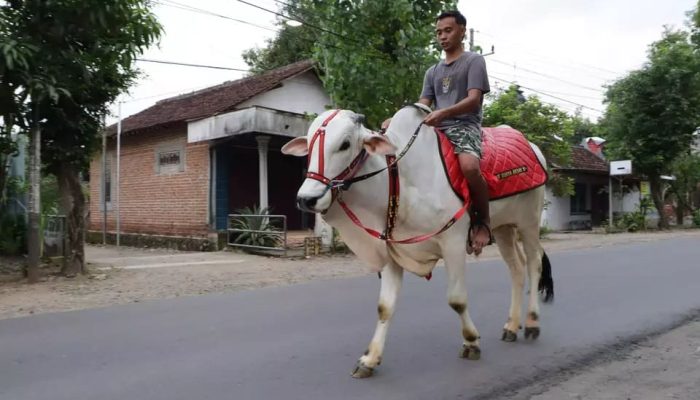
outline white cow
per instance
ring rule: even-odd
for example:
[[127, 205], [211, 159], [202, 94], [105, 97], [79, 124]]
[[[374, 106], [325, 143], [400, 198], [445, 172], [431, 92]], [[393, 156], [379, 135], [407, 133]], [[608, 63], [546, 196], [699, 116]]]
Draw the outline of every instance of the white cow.
[[[363, 117], [347, 110], [325, 112], [313, 121], [307, 136], [293, 139], [282, 148], [282, 153], [300, 156], [309, 155], [308, 176], [298, 191], [297, 202], [301, 209], [323, 214], [323, 219], [338, 230], [345, 243], [363, 261], [382, 274], [378, 308], [379, 317], [375, 332], [366, 352], [360, 357], [353, 373], [356, 378], [369, 377], [381, 362], [388, 326], [395, 308], [404, 270], [423, 276], [429, 275], [439, 259], [444, 259], [448, 278], [447, 298], [449, 304], [459, 315], [463, 340], [461, 356], [473, 360], [480, 359], [479, 334], [468, 313], [465, 274], [467, 231], [469, 222], [467, 215], [446, 231], [419, 243], [411, 244], [393, 244], [371, 236], [352, 221], [338, 204], [329, 189], [332, 178], [344, 174], [363, 148], [370, 155], [350, 174], [358, 176], [385, 168], [387, 164], [384, 156], [404, 148], [426, 114], [417, 106], [403, 108], [395, 114], [385, 137], [362, 126]], [[514, 341], [521, 326], [521, 308], [526, 272], [529, 277], [529, 299], [527, 316], [525, 320], [525, 337], [537, 338], [539, 334], [539, 312], [538, 285], [541, 280], [543, 259], [545, 266], [545, 275], [551, 276], [549, 264], [539, 240], [539, 224], [544, 202], [544, 186], [520, 194], [491, 202], [491, 221], [497, 245], [511, 272], [512, 288], [509, 316], [504, 328], [502, 340]], [[464, 205], [451, 188], [439, 159], [437, 138], [429, 126], [422, 126], [414, 142], [403, 158], [398, 161], [401, 193], [394, 238], [400, 239], [437, 231]], [[339, 191], [343, 200], [364, 225], [382, 231], [387, 220], [388, 175], [386, 170], [368, 179], [355, 183], [346, 191]], [[553, 288], [550, 278], [545, 286], [551, 296]], [[532, 146], [544, 166], [544, 159], [539, 149]], [[518, 245], [518, 234], [523, 246]]]

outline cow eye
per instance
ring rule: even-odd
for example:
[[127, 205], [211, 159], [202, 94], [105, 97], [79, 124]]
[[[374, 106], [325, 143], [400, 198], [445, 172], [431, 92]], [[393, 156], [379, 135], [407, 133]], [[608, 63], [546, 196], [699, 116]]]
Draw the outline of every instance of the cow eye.
[[344, 151], [350, 148], [350, 142], [347, 140], [340, 145], [339, 151]]

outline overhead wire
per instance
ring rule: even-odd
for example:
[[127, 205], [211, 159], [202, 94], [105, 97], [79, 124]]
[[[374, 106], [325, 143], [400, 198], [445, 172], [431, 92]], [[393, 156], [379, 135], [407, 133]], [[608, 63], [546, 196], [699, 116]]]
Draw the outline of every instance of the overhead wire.
[[601, 113], [605, 111], [591, 107], [560, 97], [551, 94], [543, 91], [519, 84], [519, 83], [498, 77], [491, 74], [489, 75], [494, 79], [502, 82], [519, 86], [521, 88], [546, 96], [568, 103], [590, 110], [595, 111]]
[[141, 62], [155, 63], [162, 64], [182, 66], [202, 68], [216, 69], [221, 70], [226, 70], [242, 72], [250, 72], [249, 70], [245, 69], [229, 67], [217, 66], [202, 64], [196, 64], [179, 62], [162, 60], [157, 60], [140, 58], [136, 58], [135, 60]]
[[[505, 43], [509, 43], [513, 46], [510, 47], [516, 47], [525, 54], [529, 54], [533, 56], [551, 61], [553, 63], [561, 63], [561, 60], [554, 60], [553, 58], [530, 51], [522, 51], [523, 48], [527, 48], [528, 45], [523, 44], [508, 40], [504, 40], [496, 35], [486, 32], [482, 30], [478, 30], [477, 32], [493, 38]], [[579, 62], [572, 62], [565, 64], [559, 64], [561, 65], [565, 65], [569, 67], [576, 65], [580, 66], [580, 68], [585, 68], [591, 70], [595, 70], [618, 76], [622, 75], [622, 72], [615, 71]]]
[[255, 27], [265, 30], [273, 32], [279, 32], [277, 30], [247, 21], [241, 19], [235, 18], [214, 12], [207, 10], [191, 6], [176, 2], [172, 0], [154, 0], [154, 3], [183, 10], [202, 14], [220, 18], [233, 21]]
[[[279, 33], [279, 30], [268, 28], [239, 19], [230, 17], [206, 10], [178, 3], [172, 0], [155, 0], [159, 4], [178, 8], [189, 11], [222, 18], [254, 26], [271, 31]], [[244, 0], [235, 0], [241, 3], [272, 14], [285, 19], [295, 21], [305, 25], [313, 29], [327, 33], [340, 38], [358, 41], [338, 33], [307, 22], [303, 19], [293, 15], [286, 15], [249, 2]], [[210, 65], [185, 63], [159, 60], [141, 59], [136, 59], [139, 61], [192, 67], [207, 68], [245, 72], [250, 71], [238, 68], [214, 66]], [[560, 101], [593, 111], [602, 113], [604, 111], [591, 107], [563, 98], [550, 94], [553, 92], [545, 92], [541, 90], [519, 85], [521, 87], [536, 93], [556, 99]], [[520, 68], [521, 70], [550, 79], [559, 81], [586, 89], [598, 92], [602, 92], [602, 90], [585, 86], [524, 68]], [[492, 78], [505, 83], [516, 84], [518, 83], [501, 78], [495, 77]], [[504, 61], [491, 59], [498, 63], [517, 67], [517, 65], [508, 63]], [[272, 0], [277, 3], [289, 6], [292, 4], [279, 0]], [[483, 32], [481, 32], [490, 36], [494, 36]], [[167, 2], [173, 4], [167, 4], [162, 2]], [[387, 57], [382, 52], [382, 56]], [[557, 94], [567, 95], [562, 93]]]

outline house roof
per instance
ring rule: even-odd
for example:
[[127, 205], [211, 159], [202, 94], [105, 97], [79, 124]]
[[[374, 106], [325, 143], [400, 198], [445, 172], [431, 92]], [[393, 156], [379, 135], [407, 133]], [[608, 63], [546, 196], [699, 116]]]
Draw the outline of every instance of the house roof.
[[[230, 81], [194, 92], [159, 101], [153, 106], [122, 120], [122, 133], [139, 131], [145, 129], [208, 117], [233, 110], [236, 106], [253, 97], [279, 87], [282, 81], [310, 70], [314, 67], [314, 60], [305, 60], [272, 70], [263, 74], [248, 77], [234, 81]], [[116, 124], [107, 128], [110, 133], [116, 133]]]
[[609, 170], [607, 162], [594, 154], [590, 151], [581, 146], [572, 146], [571, 160], [570, 165], [562, 167], [555, 167], [555, 169], [561, 170], [586, 172], [607, 174]]

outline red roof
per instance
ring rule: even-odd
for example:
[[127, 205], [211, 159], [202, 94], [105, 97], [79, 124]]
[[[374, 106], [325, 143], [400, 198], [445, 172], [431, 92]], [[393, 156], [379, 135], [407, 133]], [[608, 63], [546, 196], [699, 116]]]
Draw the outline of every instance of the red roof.
[[572, 146], [571, 160], [570, 165], [563, 167], [555, 167], [555, 169], [561, 170], [580, 171], [584, 172], [601, 173], [607, 174], [609, 170], [607, 162], [588, 150], [581, 146]]
[[[208, 117], [233, 110], [236, 106], [253, 97], [278, 87], [282, 81], [312, 69], [315, 63], [311, 60], [305, 60], [281, 67], [259, 75], [252, 76], [203, 89], [192, 93], [181, 95], [160, 101], [153, 106], [122, 120], [122, 133], [131, 132], [154, 127]], [[116, 125], [112, 125], [107, 129], [112, 133], [116, 132]]]

